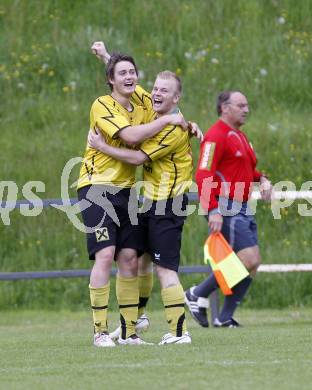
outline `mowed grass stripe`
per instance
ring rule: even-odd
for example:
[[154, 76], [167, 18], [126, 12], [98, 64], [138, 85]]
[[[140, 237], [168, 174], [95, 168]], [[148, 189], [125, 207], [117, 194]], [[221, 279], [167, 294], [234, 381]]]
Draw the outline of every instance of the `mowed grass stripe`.
[[[124, 347], [118, 346], [112, 349], [98, 349], [92, 346], [92, 331], [89, 313], [83, 312], [3, 312], [0, 321], [0, 335], [1, 387], [8, 389], [54, 389], [58, 388], [93, 389], [101, 387], [115, 389], [125, 386], [131, 389], [154, 389], [158, 388], [189, 389], [218, 388], [225, 385], [231, 388], [252, 389], [306, 389], [312, 378], [310, 367], [312, 362], [311, 339], [312, 309], [306, 309], [282, 311], [260, 310], [240, 310], [238, 319], [246, 326], [239, 329], [202, 329], [188, 317], [189, 328], [194, 342], [190, 345]], [[148, 341], [159, 342], [162, 335], [167, 331], [162, 310], [150, 313], [151, 328], [143, 337]], [[111, 313], [111, 327], [117, 324], [118, 318], [116, 313]]]

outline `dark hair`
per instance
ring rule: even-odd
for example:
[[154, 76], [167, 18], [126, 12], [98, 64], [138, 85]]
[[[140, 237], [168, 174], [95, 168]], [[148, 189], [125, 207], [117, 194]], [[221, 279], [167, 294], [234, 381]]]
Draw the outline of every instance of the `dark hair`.
[[216, 107], [218, 115], [219, 117], [222, 113], [222, 104], [223, 104], [227, 103], [230, 99], [232, 95], [232, 94], [237, 93], [244, 95], [240, 90], [228, 90], [221, 92], [217, 98]]
[[177, 91], [180, 96], [182, 92], [182, 84], [181, 80], [177, 74], [168, 70], [166, 70], [157, 74], [157, 77], [159, 77], [163, 79], [169, 79], [171, 78], [175, 80], [177, 85]]
[[138, 70], [134, 60], [133, 57], [130, 56], [126, 54], [120, 53], [112, 53], [106, 67], [106, 73], [107, 83], [111, 90], [113, 90], [113, 86], [110, 82], [109, 80], [114, 78], [114, 72], [116, 64], [122, 61], [126, 61], [132, 63], [135, 69], [137, 76], [138, 74]]
[[217, 113], [219, 117], [222, 113], [222, 104], [227, 103], [230, 99], [231, 95], [236, 91], [232, 91], [228, 90], [220, 93], [217, 98], [216, 107]]

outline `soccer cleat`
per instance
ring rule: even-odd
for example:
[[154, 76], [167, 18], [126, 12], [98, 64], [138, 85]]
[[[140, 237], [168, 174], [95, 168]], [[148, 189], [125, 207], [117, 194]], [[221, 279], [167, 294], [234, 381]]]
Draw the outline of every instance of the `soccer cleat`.
[[139, 334], [143, 332], [147, 331], [150, 325], [150, 322], [148, 318], [144, 312], [139, 318], [138, 317], [137, 323], [135, 327], [136, 333]]
[[152, 343], [146, 342], [139, 337], [135, 334], [126, 339], [122, 339], [119, 335], [118, 342], [121, 345], [154, 345], [154, 343]]
[[237, 321], [232, 318], [223, 322], [222, 322], [217, 318], [215, 318], [213, 325], [215, 327], [220, 328], [224, 327], [231, 328], [236, 328], [241, 326]]
[[207, 310], [209, 306], [209, 303], [208, 298], [198, 297], [193, 293], [195, 287], [192, 287], [186, 291], [185, 294], [185, 302], [193, 318], [197, 323], [203, 327], [208, 327], [209, 323], [207, 317]]
[[94, 346], [99, 347], [114, 347], [116, 346], [114, 342], [109, 336], [109, 334], [105, 332], [100, 332], [102, 333], [95, 333], [94, 336]]
[[121, 328], [119, 325], [113, 332], [109, 333], [109, 337], [114, 341], [117, 341], [121, 333]]
[[[142, 314], [138, 319], [135, 328], [137, 334], [147, 331], [150, 325], [150, 322], [146, 314]], [[119, 325], [114, 331], [109, 334], [110, 338], [115, 341], [118, 340], [119, 337], [121, 333], [121, 328]]]
[[157, 345], [174, 344], [188, 344], [192, 342], [190, 334], [187, 331], [180, 337], [175, 336], [170, 333], [165, 334], [162, 338], [161, 342]]

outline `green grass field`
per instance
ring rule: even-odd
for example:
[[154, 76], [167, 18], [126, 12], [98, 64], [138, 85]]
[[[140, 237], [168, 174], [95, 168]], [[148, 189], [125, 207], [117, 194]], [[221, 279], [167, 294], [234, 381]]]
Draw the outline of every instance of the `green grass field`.
[[[311, 368], [312, 360], [311, 341], [312, 309], [276, 310], [239, 310], [238, 319], [246, 326], [236, 329], [202, 329], [188, 317], [189, 329], [193, 337], [192, 345], [118, 347], [111, 349], [97, 349], [92, 346], [92, 331], [90, 325], [90, 317], [87, 311], [74, 313], [66, 311], [57, 312], [35, 311], [2, 312], [0, 319], [0, 387], [7, 390], [30, 389], [121, 389], [202, 389], [303, 390], [311, 389], [312, 373]], [[163, 334], [167, 331], [163, 311], [155, 311], [151, 313], [151, 327], [144, 339], [157, 343]], [[117, 323], [117, 316], [114, 312], [110, 317], [112, 329]]]
[[[45, 0], [2, 0], [0, 6], [0, 85], [3, 96], [0, 107], [1, 132], [0, 191], [1, 200], [12, 199], [4, 184], [8, 181], [16, 183], [18, 200], [24, 198], [23, 187], [28, 181], [41, 181], [45, 186], [40, 198], [59, 198], [61, 193], [61, 174], [67, 160], [83, 154], [89, 125], [89, 111], [93, 99], [108, 92], [101, 63], [90, 54], [89, 47], [94, 40], [105, 40], [109, 49], [127, 52], [134, 56], [141, 72], [141, 84], [149, 90], [158, 71], [168, 68], [182, 77], [184, 92], [181, 108], [187, 119], [197, 121], [204, 131], [215, 121], [215, 98], [222, 89], [241, 89], [248, 97], [251, 110], [250, 117], [244, 129], [256, 150], [260, 169], [265, 171], [275, 184], [283, 179], [293, 182], [297, 190], [311, 178], [312, 120], [311, 68], [312, 50], [312, 0], [130, 0]], [[188, 316], [189, 329], [193, 337], [193, 345], [131, 347], [100, 350], [93, 347], [87, 278], [0, 282], [0, 390], [94, 389], [273, 390], [310, 390], [312, 381], [312, 282], [310, 273], [287, 274], [259, 274], [236, 317], [245, 327], [238, 329], [202, 329]], [[10, 224], [6, 226], [0, 218], [0, 272], [58, 270], [90, 267], [86, 252], [84, 234], [75, 229], [63, 212], [48, 207], [37, 217], [24, 217], [17, 209], [10, 212]], [[298, 201], [281, 211], [281, 220], [274, 219], [269, 206], [259, 203], [257, 210], [260, 247], [264, 263], [311, 263], [311, 218], [299, 216], [298, 203], [310, 204], [306, 201]], [[181, 257], [182, 265], [202, 264], [202, 246], [207, 234], [205, 219], [194, 214], [187, 220], [184, 230]], [[167, 330], [157, 281], [151, 299], [151, 328], [145, 339], [157, 343]], [[186, 288], [203, 279], [203, 275], [182, 276], [182, 284]], [[111, 329], [117, 325], [116, 302], [112, 293], [110, 321]], [[192, 145], [196, 165], [199, 146], [194, 139]], [[78, 166], [70, 177], [70, 184], [77, 180]], [[70, 188], [70, 196], [76, 197], [75, 188]]]
[[[89, 123], [89, 111], [93, 99], [108, 92], [103, 73], [103, 65], [90, 53], [89, 46], [95, 40], [105, 40], [109, 49], [133, 54], [141, 71], [140, 83], [149, 90], [159, 70], [170, 69], [182, 77], [184, 92], [180, 106], [187, 119], [197, 121], [204, 131], [216, 120], [215, 99], [220, 90], [231, 88], [243, 90], [250, 102], [250, 117], [244, 128], [257, 153], [260, 170], [264, 170], [275, 184], [282, 180], [292, 181], [298, 191], [311, 177], [312, 121], [311, 66], [312, 54], [312, 0], [160, 0], [156, 1], [140, 0], [45, 0], [2, 0], [0, 7], [0, 88], [4, 97], [0, 106], [1, 134], [0, 173], [0, 200], [12, 199], [5, 186], [6, 181], [17, 183], [19, 199], [25, 198], [22, 188], [29, 181], [44, 182], [44, 191], [36, 194], [42, 198], [59, 198], [61, 194], [61, 174], [66, 162], [73, 157], [83, 155]], [[24, 217], [17, 209], [10, 212], [10, 225], [5, 225], [0, 217], [0, 270], [8, 272], [88, 268], [84, 234], [74, 228], [64, 213], [50, 207], [36, 217]], [[280, 220], [275, 220], [269, 207], [260, 203], [257, 209], [260, 247], [264, 263], [311, 263], [311, 218], [299, 216], [297, 201], [291, 206], [283, 209]], [[19, 308], [70, 308], [86, 300], [84, 281], [0, 282], [0, 309]], [[312, 285], [310, 275], [301, 273], [294, 275], [268, 275], [260, 277], [248, 296], [248, 307], [282, 307], [302, 305], [312, 307]], [[202, 217], [193, 214], [188, 220], [184, 230], [182, 250], [182, 265], [200, 264], [202, 260], [202, 246], [206, 236], [206, 224]], [[199, 146], [194, 139], [192, 145], [196, 165]], [[70, 177], [70, 184], [77, 180], [78, 165]], [[76, 189], [70, 188], [70, 196], [76, 197]], [[312, 207], [307, 201], [299, 201], [307, 206]]]

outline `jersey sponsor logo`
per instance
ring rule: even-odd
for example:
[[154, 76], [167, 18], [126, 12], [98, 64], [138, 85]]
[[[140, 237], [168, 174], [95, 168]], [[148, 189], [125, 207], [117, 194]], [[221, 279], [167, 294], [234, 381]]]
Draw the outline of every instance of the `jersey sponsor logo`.
[[154, 253], [154, 256], [155, 260], [160, 260], [160, 253]]
[[239, 151], [236, 151], [235, 156], [237, 157], [241, 157], [243, 155], [241, 151], [237, 150]]
[[95, 230], [96, 238], [97, 242], [100, 242], [109, 240], [109, 235], [107, 227], [102, 227], [104, 228], [99, 228]]
[[205, 142], [200, 162], [200, 169], [205, 169], [210, 170], [213, 159], [215, 148], [216, 144], [213, 142]]

